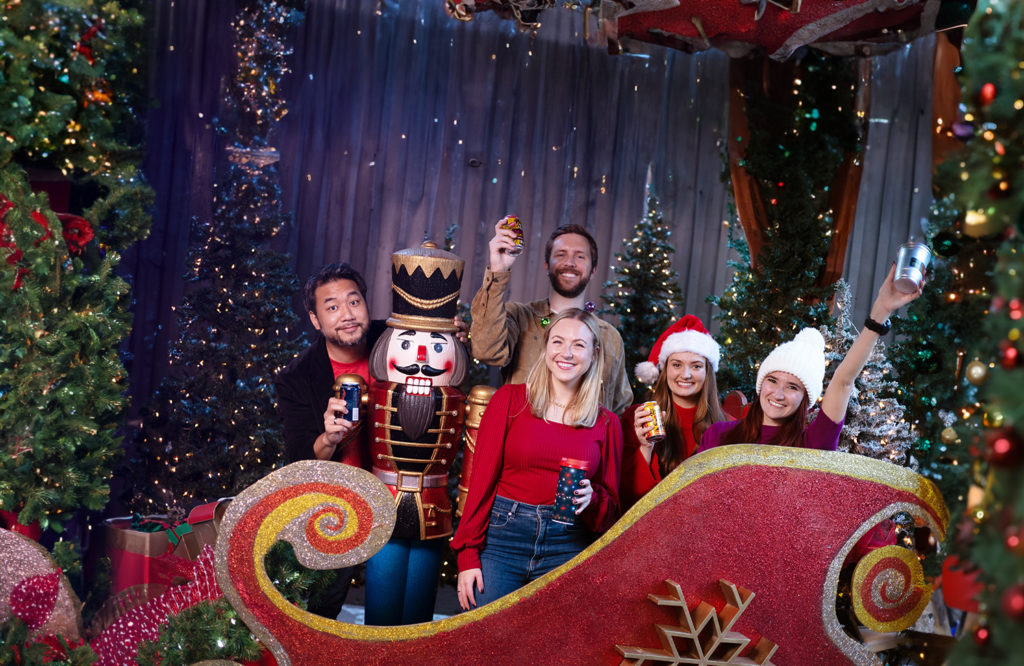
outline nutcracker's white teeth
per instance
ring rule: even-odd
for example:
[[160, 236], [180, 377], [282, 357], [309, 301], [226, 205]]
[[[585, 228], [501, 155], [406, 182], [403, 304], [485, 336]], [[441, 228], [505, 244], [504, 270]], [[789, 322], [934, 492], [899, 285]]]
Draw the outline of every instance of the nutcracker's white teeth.
[[430, 394], [432, 387], [432, 380], [429, 378], [415, 376], [407, 378], [406, 384], [406, 393], [412, 395], [421, 395], [425, 396]]

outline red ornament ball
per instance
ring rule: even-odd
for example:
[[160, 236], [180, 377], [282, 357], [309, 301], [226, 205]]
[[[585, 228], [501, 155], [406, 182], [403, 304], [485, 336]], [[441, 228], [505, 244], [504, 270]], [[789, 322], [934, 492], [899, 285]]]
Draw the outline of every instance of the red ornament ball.
[[984, 647], [988, 644], [991, 637], [990, 631], [987, 627], [979, 627], [974, 631], [973, 638], [976, 644], [981, 647]]
[[1019, 583], [1008, 588], [1004, 593], [1002, 599], [1002, 607], [1005, 614], [1009, 617], [1016, 621], [1024, 620], [1024, 584]]
[[997, 93], [996, 86], [990, 82], [984, 84], [979, 92], [978, 99], [981, 105], [986, 106], [990, 105], [995, 99]]
[[1003, 467], [1016, 465], [1020, 463], [1024, 452], [1024, 442], [1012, 427], [1004, 427], [994, 430], [987, 431], [985, 435], [987, 447], [988, 459], [992, 464]]
[[1007, 550], [1012, 553], [1019, 556], [1024, 556], [1024, 526], [1017, 526], [1011, 525], [1006, 529], [1005, 534], [1004, 544]]
[[1019, 350], [1014, 345], [1007, 345], [1001, 349], [999, 354], [1000, 364], [1007, 369], [1013, 369], [1019, 364], [1020, 360]]

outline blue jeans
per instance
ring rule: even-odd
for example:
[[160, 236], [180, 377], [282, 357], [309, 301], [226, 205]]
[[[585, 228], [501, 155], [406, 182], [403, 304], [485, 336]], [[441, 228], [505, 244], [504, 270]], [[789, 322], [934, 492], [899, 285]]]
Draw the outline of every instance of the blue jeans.
[[366, 572], [365, 625], [398, 625], [432, 621], [437, 592], [442, 555], [447, 547], [447, 540], [443, 538], [427, 540], [392, 538], [382, 549], [366, 562]]
[[592, 542], [594, 535], [580, 524], [570, 525], [551, 521], [553, 505], [531, 505], [497, 496], [493, 503], [484, 546], [480, 553], [484, 592], [474, 591], [478, 607], [508, 594], [565, 563], [583, 550]]

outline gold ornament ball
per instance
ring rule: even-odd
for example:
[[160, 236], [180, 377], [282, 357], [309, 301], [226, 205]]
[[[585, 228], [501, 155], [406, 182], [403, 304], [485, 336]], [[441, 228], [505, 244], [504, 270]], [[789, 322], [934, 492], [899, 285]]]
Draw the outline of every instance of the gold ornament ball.
[[989, 370], [987, 365], [979, 360], [975, 359], [968, 364], [966, 370], [966, 378], [973, 386], [980, 386], [987, 381]]
[[984, 412], [983, 417], [983, 423], [985, 427], [992, 428], [1002, 428], [1004, 424], [1005, 420], [1004, 414], [997, 409], [992, 409], [994, 410]]
[[965, 217], [963, 227], [963, 233], [968, 236], [973, 238], [977, 238], [998, 233], [1005, 227], [1005, 221], [1002, 216], [990, 215], [988, 210], [981, 209], [967, 211]]
[[940, 436], [943, 443], [947, 445], [952, 445], [958, 441], [958, 434], [956, 430], [951, 427], [947, 427], [942, 431]]

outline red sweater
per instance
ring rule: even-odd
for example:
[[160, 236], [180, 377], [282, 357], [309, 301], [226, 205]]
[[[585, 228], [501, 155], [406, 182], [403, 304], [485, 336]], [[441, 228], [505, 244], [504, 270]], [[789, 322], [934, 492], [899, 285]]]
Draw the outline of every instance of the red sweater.
[[[636, 434], [634, 426], [635, 412], [640, 405], [634, 405], [626, 410], [621, 418], [624, 440], [620, 496], [623, 512], [634, 504], [661, 480], [660, 463], [657, 453], [653, 451], [650, 462], [646, 461], [640, 449], [641, 442]], [[682, 407], [673, 403], [685, 442], [686, 449], [684, 459], [693, 454], [698, 445], [693, 434], [693, 422], [697, 407]]]
[[596, 532], [606, 531], [620, 515], [618, 498], [619, 468], [622, 452], [622, 431], [618, 420], [612, 412], [602, 407], [595, 424], [590, 428], [576, 428], [536, 418], [530, 411], [524, 384], [512, 384], [501, 387], [492, 397], [481, 421], [465, 509], [451, 547], [457, 554], [459, 571], [480, 567], [479, 552], [483, 547], [494, 497], [498, 495], [512, 500], [535, 505], [553, 505], [562, 457], [585, 460], [590, 464], [587, 473], [594, 491], [590, 503], [580, 516], [584, 525]]

